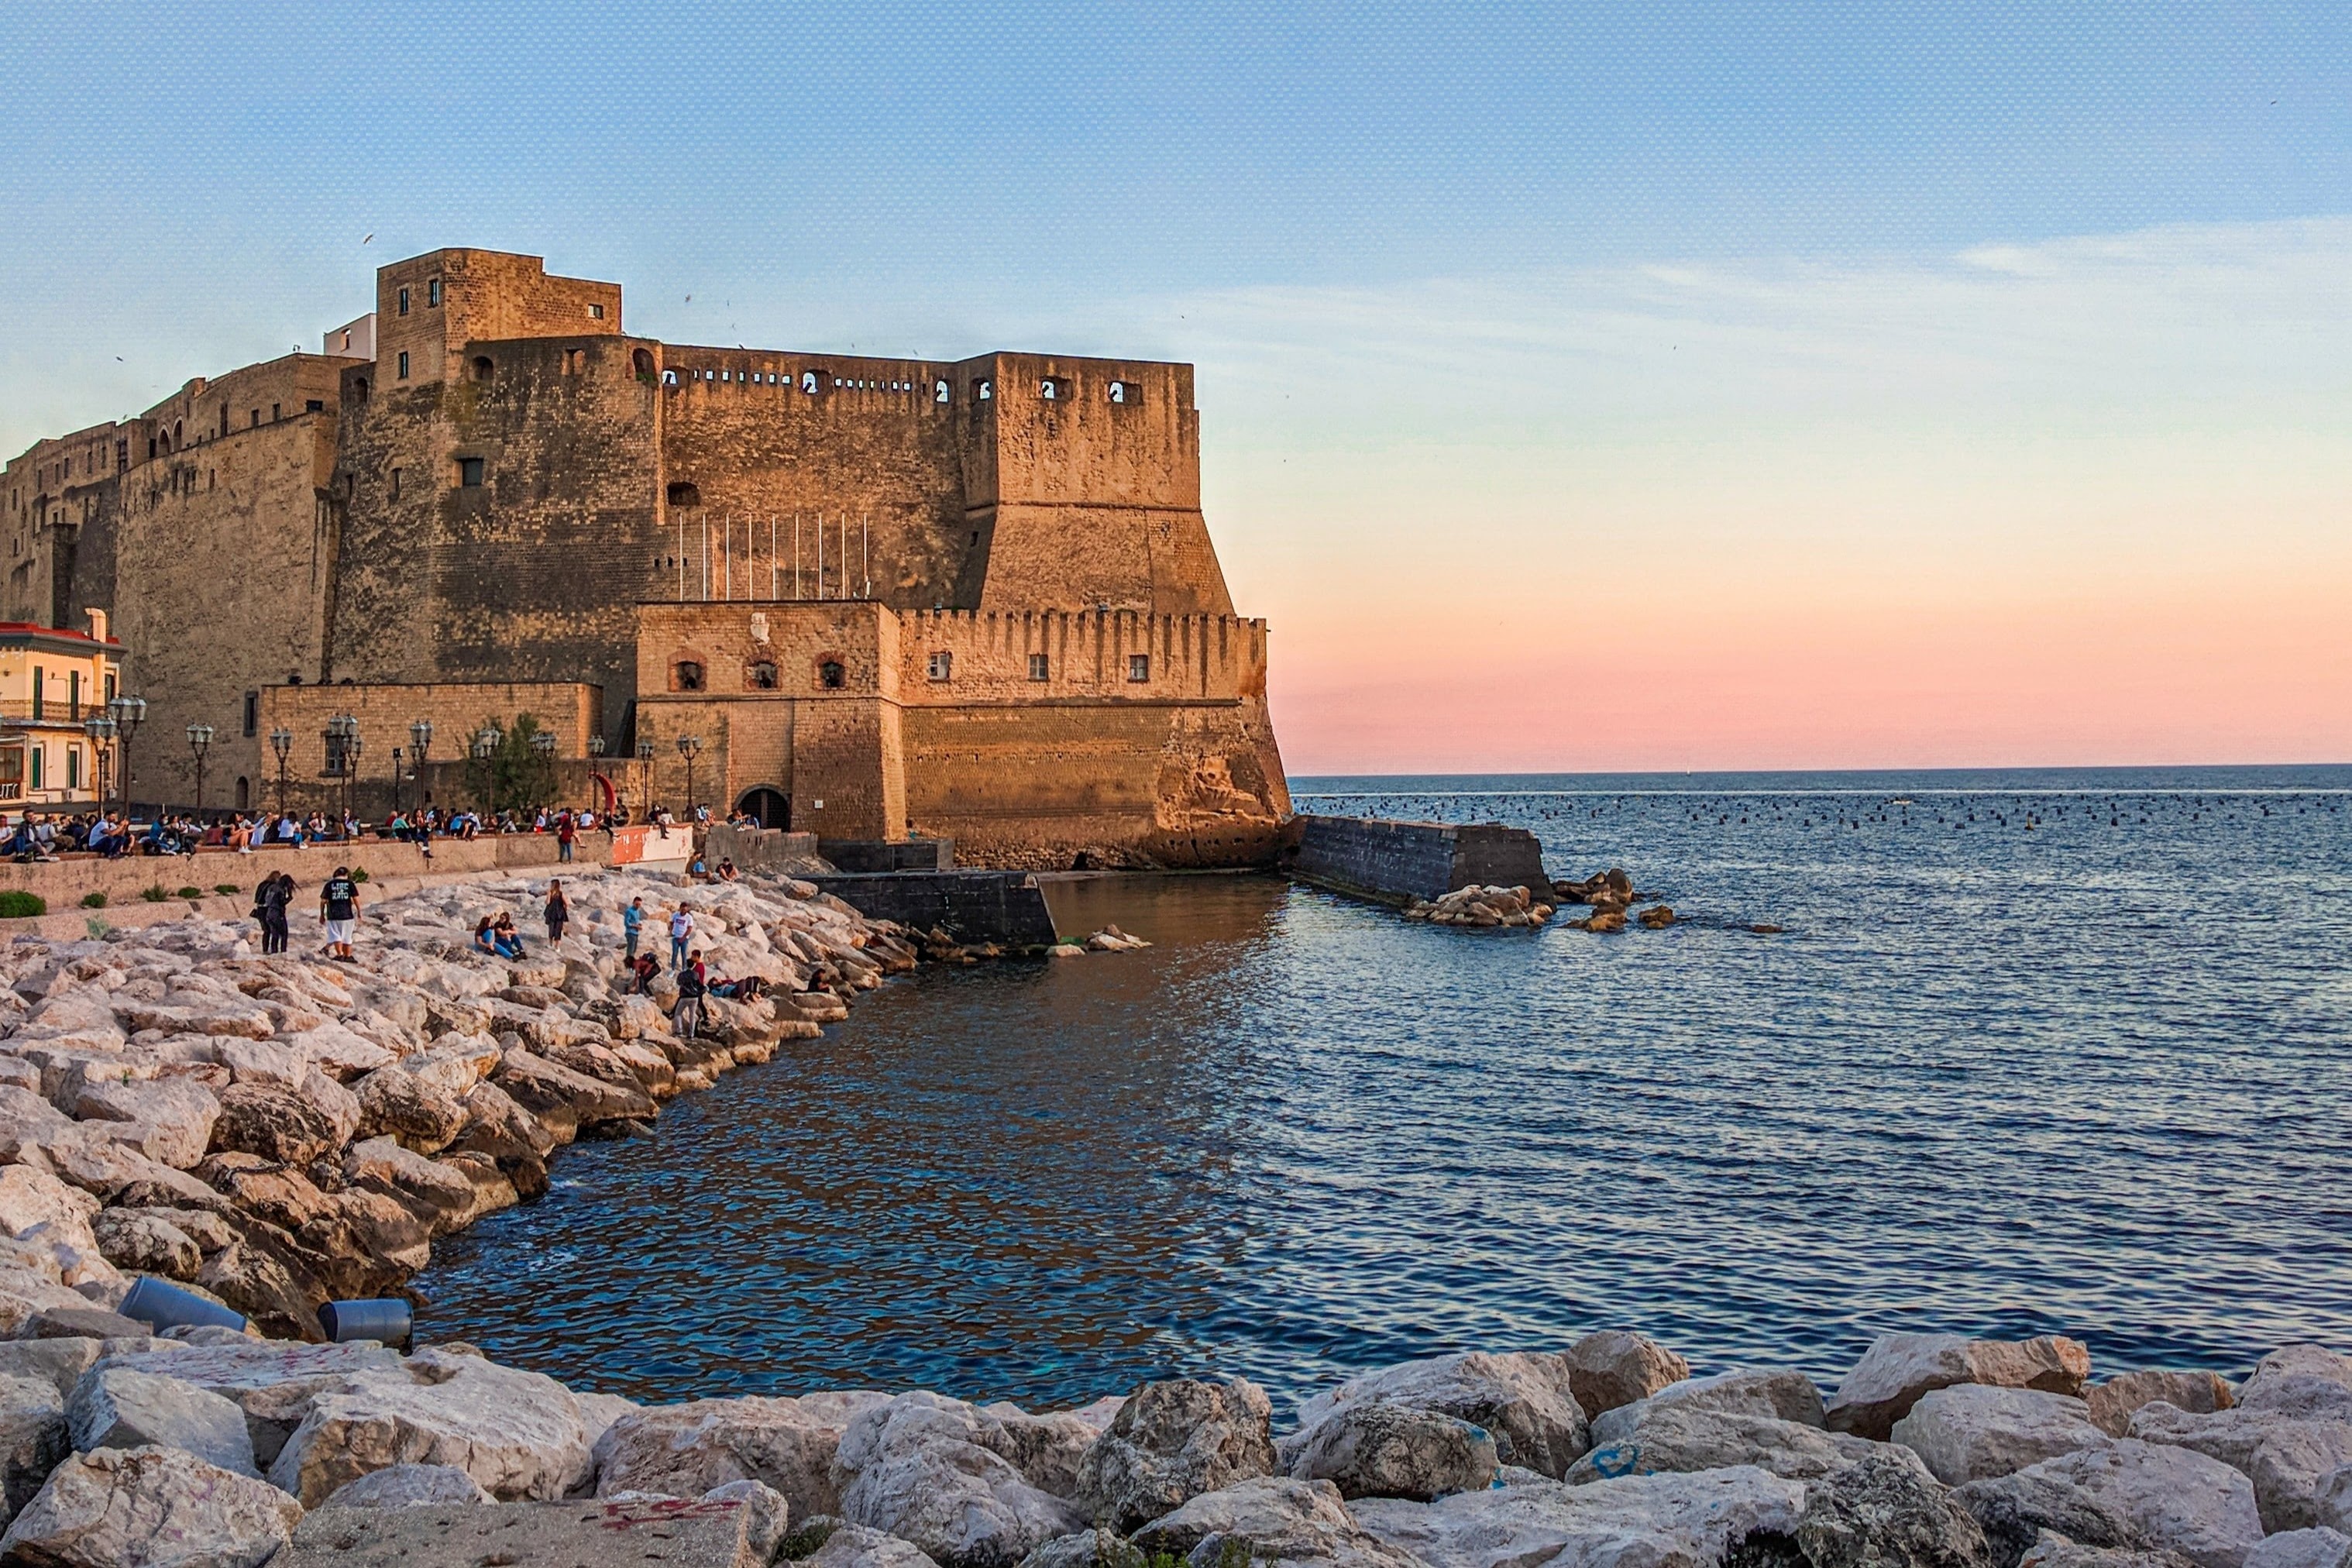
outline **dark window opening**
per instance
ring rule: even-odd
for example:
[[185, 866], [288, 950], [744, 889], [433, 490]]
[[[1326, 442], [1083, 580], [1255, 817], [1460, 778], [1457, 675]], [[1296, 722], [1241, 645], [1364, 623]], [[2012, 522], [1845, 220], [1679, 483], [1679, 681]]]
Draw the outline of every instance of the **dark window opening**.
[[257, 690], [247, 690], [243, 697], [242, 734], [248, 738], [257, 735], [259, 694]]
[[390, 471], [388, 499], [396, 502], [400, 497], [403, 469], [395, 466]]
[[355, 403], [363, 404], [367, 402], [370, 391], [369, 381], [364, 377], [358, 377], [353, 382], [353, 399]]
[[819, 665], [819, 678], [821, 687], [827, 689], [840, 689], [845, 686], [845, 668], [839, 661], [826, 660]]
[[442, 302], [442, 283], [441, 279], [436, 278], [428, 280], [427, 287], [427, 307], [438, 307]]
[[478, 383], [488, 383], [491, 378], [495, 368], [491, 360], [486, 356], [478, 356], [473, 359], [471, 366], [473, 379]]
[[603, 320], [605, 316], [605, 306], [601, 303], [593, 303], [588, 306], [588, 313], [591, 319], [597, 320]]
[[632, 360], [634, 373], [640, 378], [649, 380], [654, 376], [655, 367], [654, 357], [648, 349], [639, 348], [633, 352]]
[[460, 486], [464, 488], [480, 488], [484, 482], [485, 460], [480, 458], [459, 458], [457, 461]]
[[410, 353], [404, 350], [398, 354], [397, 364], [397, 373], [400, 379], [407, 379], [410, 373]]
[[690, 660], [680, 660], [674, 666], [674, 680], [675, 689], [687, 692], [700, 691], [705, 689], [706, 670], [701, 663]]
[[396, 314], [404, 316], [410, 312], [411, 296], [409, 289], [403, 287], [397, 292]]
[[698, 484], [690, 481], [670, 482], [667, 488], [667, 497], [668, 504], [673, 507], [686, 509], [700, 508], [702, 502]]
[[[307, 399], [305, 405], [305, 413], [319, 413], [323, 412], [324, 405], [321, 399]], [[364, 382], [360, 384], [363, 389]]]
[[1131, 682], [1147, 682], [1150, 679], [1150, 659], [1148, 655], [1133, 654], [1129, 657], [1128, 679]]
[[749, 689], [761, 690], [774, 690], [779, 687], [778, 668], [772, 661], [753, 661], [746, 669], [746, 682]]
[[1042, 400], [1051, 402], [1066, 400], [1069, 394], [1069, 383], [1063, 378], [1046, 377], [1040, 380], [1039, 386], [1039, 395]]
[[1045, 653], [1031, 653], [1028, 658], [1028, 678], [1034, 681], [1045, 681], [1050, 679], [1050, 666], [1049, 656]]

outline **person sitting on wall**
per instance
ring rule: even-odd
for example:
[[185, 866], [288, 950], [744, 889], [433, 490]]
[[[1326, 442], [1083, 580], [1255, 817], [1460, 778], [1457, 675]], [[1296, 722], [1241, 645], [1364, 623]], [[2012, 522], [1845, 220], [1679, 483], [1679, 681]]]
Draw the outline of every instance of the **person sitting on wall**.
[[33, 834], [28, 816], [18, 816], [13, 829], [0, 847], [0, 851], [12, 859], [23, 862], [29, 862], [39, 858], [37, 842]]

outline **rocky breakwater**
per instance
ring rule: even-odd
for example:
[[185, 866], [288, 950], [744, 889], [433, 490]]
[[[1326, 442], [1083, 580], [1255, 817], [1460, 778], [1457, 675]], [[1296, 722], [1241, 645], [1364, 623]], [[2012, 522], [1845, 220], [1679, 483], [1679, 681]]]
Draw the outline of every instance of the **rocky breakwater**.
[[[903, 933], [789, 879], [685, 887], [633, 873], [590, 872], [562, 879], [572, 917], [560, 942], [539, 941], [544, 879], [443, 886], [366, 908], [354, 963], [257, 953], [249, 924], [193, 919], [66, 943], [19, 937], [0, 953], [0, 1337], [67, 1332], [121, 1304], [135, 1273], [152, 1274], [225, 1302], [272, 1336], [318, 1339], [322, 1302], [393, 1294], [427, 1261], [432, 1240], [546, 1189], [549, 1159], [575, 1138], [621, 1135], [652, 1121], [660, 1102], [846, 1016], [848, 999], [917, 962]], [[700, 1031], [682, 1038], [672, 1024], [677, 982], [665, 974], [643, 995], [629, 992], [621, 911], [634, 897], [645, 900], [644, 942], [665, 944], [667, 915], [683, 904], [711, 975], [763, 983], [756, 1000], [705, 999]], [[502, 913], [528, 933], [525, 959], [499, 960], [474, 947], [477, 923]]]
[[1802, 1371], [1759, 1367], [1693, 1377], [1685, 1358], [1635, 1332], [1599, 1331], [1556, 1352], [1454, 1353], [1368, 1372], [1313, 1395], [1285, 1422], [1244, 1378], [1157, 1381], [1077, 1409], [1038, 1414], [924, 1392], [840, 1391], [636, 1406], [445, 1345], [404, 1357], [374, 1344], [299, 1345], [204, 1328], [160, 1337], [52, 1337], [0, 1344], [0, 1408], [6, 1412], [4, 1562], [39, 1565], [197, 1564], [238, 1568], [673, 1563], [757, 1568], [796, 1560], [824, 1568], [2342, 1568], [2352, 1561], [2352, 1359], [2310, 1345], [2273, 1352], [2237, 1385], [2207, 1373], [2144, 1371], [2093, 1382], [2084, 1347], [2062, 1337], [2009, 1343], [1911, 1333], [1880, 1339], [1826, 1397]]

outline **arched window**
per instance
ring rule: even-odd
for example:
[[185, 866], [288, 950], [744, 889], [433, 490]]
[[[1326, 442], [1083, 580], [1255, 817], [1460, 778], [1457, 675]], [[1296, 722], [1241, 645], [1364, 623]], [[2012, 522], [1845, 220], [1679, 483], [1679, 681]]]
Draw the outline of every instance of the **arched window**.
[[845, 688], [845, 668], [840, 661], [828, 659], [818, 665], [819, 685], [824, 689], [840, 689]]
[[668, 504], [673, 507], [686, 509], [700, 508], [702, 502], [698, 484], [688, 481], [677, 481], [667, 484], [666, 492]]
[[370, 384], [365, 376], [355, 378], [352, 384], [353, 392], [353, 402], [360, 404], [367, 403], [370, 391]]
[[775, 690], [779, 685], [778, 669], [774, 663], [763, 660], [751, 662], [746, 668], [746, 684], [748, 689], [761, 690]]
[[932, 390], [933, 401], [939, 405], [948, 405], [950, 400], [950, 384], [946, 378], [939, 378], [934, 381]]
[[491, 378], [495, 368], [491, 360], [486, 356], [476, 356], [471, 363], [472, 375], [474, 380], [478, 383], [488, 383]]
[[704, 690], [706, 686], [706, 669], [702, 663], [688, 659], [681, 659], [673, 666], [673, 689], [682, 692], [693, 692]]
[[639, 379], [650, 382], [655, 376], [655, 360], [649, 350], [639, 348], [633, 352], [632, 359], [634, 373]]
[[241, 776], [236, 777], [235, 792], [236, 810], [244, 811], [249, 807], [250, 784], [248, 776]]

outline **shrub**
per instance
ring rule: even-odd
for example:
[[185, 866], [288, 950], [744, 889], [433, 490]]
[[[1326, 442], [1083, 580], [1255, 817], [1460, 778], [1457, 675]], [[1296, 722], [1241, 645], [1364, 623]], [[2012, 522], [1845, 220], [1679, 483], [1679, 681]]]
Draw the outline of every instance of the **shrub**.
[[351, 875], [351, 879], [356, 883], [366, 883], [369, 879], [369, 874], [365, 867], [354, 868]]
[[162, 886], [156, 885], [143, 889], [140, 895], [142, 900], [151, 902], [163, 902], [171, 896]]
[[217, 894], [225, 896], [234, 896], [240, 890], [236, 884], [225, 882], [215, 885], [214, 891]]
[[38, 895], [19, 889], [0, 890], [0, 918], [24, 918], [47, 914], [46, 900]]
[[106, 908], [109, 897], [103, 892], [94, 891], [84, 896], [80, 901], [81, 907], [91, 909]]
[[183, 887], [177, 889], [176, 896], [180, 898], [192, 900], [200, 899], [203, 895], [203, 889], [191, 885]]

